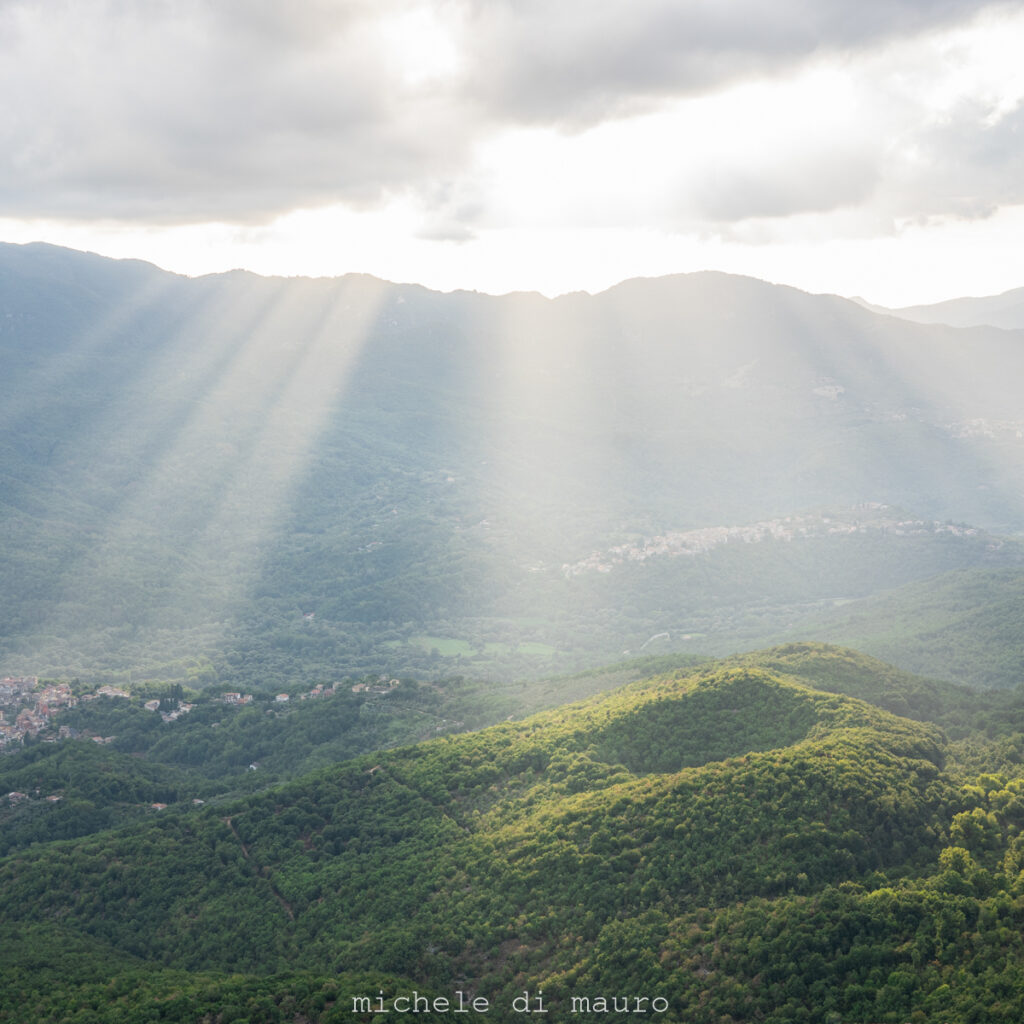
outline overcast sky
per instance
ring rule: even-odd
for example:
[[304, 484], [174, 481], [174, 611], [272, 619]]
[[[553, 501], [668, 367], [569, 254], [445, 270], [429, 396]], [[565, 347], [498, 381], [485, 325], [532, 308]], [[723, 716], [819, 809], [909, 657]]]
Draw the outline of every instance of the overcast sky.
[[117, 256], [136, 256], [190, 275], [242, 266], [263, 273], [331, 275], [359, 271], [443, 289], [597, 291], [627, 277], [712, 268], [899, 305], [1024, 286], [1020, 248], [1024, 226], [1024, 3], [965, 0], [519, 0], [0, 0], [0, 240], [20, 242], [38, 239]]

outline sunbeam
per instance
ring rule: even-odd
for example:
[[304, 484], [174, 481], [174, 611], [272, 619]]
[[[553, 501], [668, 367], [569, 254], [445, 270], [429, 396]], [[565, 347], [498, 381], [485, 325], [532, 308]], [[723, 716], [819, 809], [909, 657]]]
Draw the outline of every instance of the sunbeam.
[[[385, 288], [363, 280], [283, 282], [240, 275], [230, 281], [195, 282], [192, 306], [175, 309], [174, 331], [159, 333], [159, 349], [114, 391], [92, 422], [83, 422], [61, 489], [70, 494], [81, 488], [103, 522], [83, 549], [80, 536], [68, 535], [63, 542], [78, 555], [62, 560], [62, 583], [50, 611], [36, 624], [40, 634], [58, 638], [82, 626], [82, 603], [99, 601], [103, 610], [95, 623], [110, 643], [135, 637], [141, 627], [196, 627], [229, 619], [258, 577], [263, 547], [288, 511], [293, 485], [302, 475], [328, 418], [344, 403], [349, 376], [374, 321]], [[141, 301], [90, 328], [87, 339], [94, 348], [113, 343], [106, 330], [118, 330], [117, 344], [123, 348], [125, 336], [150, 341], [154, 321]], [[217, 289], [211, 302], [203, 292], [211, 284]]]

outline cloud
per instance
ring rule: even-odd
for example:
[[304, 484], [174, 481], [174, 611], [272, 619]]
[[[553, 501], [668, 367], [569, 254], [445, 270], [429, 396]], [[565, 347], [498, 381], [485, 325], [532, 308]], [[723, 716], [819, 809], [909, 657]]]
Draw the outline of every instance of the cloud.
[[894, 168], [889, 178], [900, 189], [891, 202], [908, 217], [926, 218], [940, 216], [974, 219], [989, 217], [999, 206], [1024, 204], [1024, 104], [1019, 103], [1011, 110], [995, 114], [989, 104], [974, 99], [962, 101], [948, 116], [923, 127], [910, 137], [912, 159]]
[[871, 161], [858, 153], [831, 152], [802, 160], [798, 166], [786, 165], [733, 167], [705, 179], [690, 197], [694, 215], [701, 220], [712, 223], [730, 223], [755, 218], [782, 218], [800, 214], [828, 212], [857, 205], [868, 199], [879, 183], [880, 171]]
[[[975, 0], [839, 0], [694, 0], [292, 0], [0, 0], [0, 207], [8, 216], [176, 224], [207, 222], [258, 225], [297, 209], [382, 207], [400, 196], [421, 210], [421, 238], [458, 240], [525, 215], [493, 191], [512, 175], [487, 175], [486, 147], [516, 131], [557, 134], [573, 143], [617, 124], [639, 124], [672, 107], [711, 103], [717, 96], [753, 83], [767, 92], [825, 61], [840, 67], [990, 9], [1021, 9], [1021, 3], [980, 4]], [[858, 115], [811, 123], [792, 133], [788, 109], [739, 111], [729, 129], [706, 124], [675, 147], [638, 140], [635, 173], [613, 174], [618, 160], [526, 169], [539, 207], [584, 217], [589, 198], [609, 221], [640, 214], [651, 222], [715, 225], [886, 201], [892, 216], [959, 210], [965, 215], [1020, 196], [1018, 114], [964, 95], [936, 122], [927, 92], [942, 67], [930, 65], [910, 86], [897, 84], [903, 71], [882, 64], [882, 85], [861, 78]], [[633, 193], [650, 180], [652, 192], [641, 204]], [[885, 126], [875, 136], [862, 128], [867, 118]], [[651, 170], [668, 163], [673, 180]], [[756, 120], [782, 126], [767, 134]]]
[[447, 173], [464, 163], [473, 128], [459, 96], [418, 83], [410, 89], [396, 47], [381, 33], [382, 16], [401, 16], [410, 4], [385, 0], [375, 4], [297, 3], [127, 2], [84, 0], [75, 4], [9, 3], [0, 10], [0, 86], [8, 100], [0, 111], [0, 194], [5, 208], [36, 216], [136, 218], [169, 222], [211, 219], [243, 222], [263, 219], [297, 207], [342, 202], [355, 206], [377, 203], [389, 192]]
[[681, 114], [664, 134], [698, 141], [674, 162], [673, 218], [680, 230], [725, 232], [730, 238], [772, 235], [765, 223], [736, 234], [743, 222], [799, 218], [805, 227], [812, 224], [807, 215], [820, 214], [846, 236], [898, 232], [903, 225], [947, 218], [985, 218], [1001, 207], [1024, 203], [1024, 75], [1018, 59], [1024, 33], [1024, 12], [919, 39], [904, 39], [836, 61], [818, 57], [790, 75], [734, 86], [688, 106], [701, 116]]
[[472, 29], [473, 81], [477, 93], [499, 116], [527, 122], [558, 122], [567, 127], [583, 127], [609, 116], [631, 113], [666, 97], [702, 94], [727, 84], [792, 68], [795, 63], [832, 51], [847, 51], [928, 30], [971, 17], [988, 5], [971, 0], [868, 0], [855, 4], [847, 0], [780, 0], [771, 4], [750, 0], [680, 3], [676, 0], [633, 0], [627, 3], [593, 3], [587, 0], [466, 0]]

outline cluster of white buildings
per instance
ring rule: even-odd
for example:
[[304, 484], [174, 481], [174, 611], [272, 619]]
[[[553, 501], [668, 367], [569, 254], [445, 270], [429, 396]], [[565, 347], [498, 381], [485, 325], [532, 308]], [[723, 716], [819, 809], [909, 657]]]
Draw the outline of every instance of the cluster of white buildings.
[[617, 566], [630, 562], [642, 562], [654, 557], [695, 557], [730, 543], [758, 543], [771, 540], [788, 541], [805, 538], [860, 534], [875, 532], [905, 536], [944, 533], [967, 537], [977, 535], [977, 529], [927, 520], [907, 520], [881, 514], [885, 506], [872, 503], [834, 516], [818, 515], [798, 515], [741, 526], [719, 526], [672, 532], [613, 547], [601, 552], [596, 552], [579, 562], [562, 565], [563, 576], [571, 578], [590, 572], [609, 573]]
[[390, 679], [386, 676], [380, 676], [378, 680], [369, 682], [361, 682], [356, 684], [351, 687], [352, 693], [369, 693], [379, 695], [389, 694], [400, 685], [400, 680], [393, 678]]
[[21, 743], [25, 736], [35, 736], [49, 726], [51, 716], [61, 710], [75, 706], [77, 699], [72, 693], [70, 686], [65, 683], [48, 684], [40, 688], [38, 677], [6, 677], [0, 680], [0, 749], [13, 744]]
[[976, 438], [1012, 440], [1024, 440], [1024, 421], [1016, 420], [998, 420], [994, 421], [981, 418], [975, 418], [969, 420], [950, 423], [945, 425], [951, 436], [958, 439], [971, 439]]
[[224, 692], [220, 699], [222, 703], [231, 706], [242, 706], [252, 703], [253, 699], [253, 694], [243, 694], [239, 692]]
[[144, 703], [144, 708], [149, 711], [160, 712], [161, 717], [164, 722], [170, 722], [174, 721], [193, 710], [196, 705], [177, 700], [176, 706], [171, 710], [160, 711], [162, 703], [160, 699], [154, 699]]
[[[0, 751], [22, 742], [26, 736], [34, 737], [51, 727], [53, 716], [63, 710], [100, 698], [119, 699], [130, 699], [130, 693], [122, 688], [106, 684], [91, 694], [74, 695], [69, 684], [62, 682], [50, 683], [40, 686], [37, 676], [0, 678]], [[64, 739], [78, 734], [63, 725], [53, 739]], [[114, 737], [89, 736], [97, 743], [109, 743]], [[171, 713], [175, 717], [184, 712], [182, 708], [192, 709], [190, 704]]]

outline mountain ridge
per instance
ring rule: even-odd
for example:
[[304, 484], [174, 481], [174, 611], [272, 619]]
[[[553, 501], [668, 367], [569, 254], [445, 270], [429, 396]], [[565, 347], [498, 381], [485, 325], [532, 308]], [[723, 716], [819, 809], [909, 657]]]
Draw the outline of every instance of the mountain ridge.
[[[156, 666], [184, 666], [197, 649], [229, 689], [264, 675], [267, 687], [371, 671], [428, 671], [424, 655], [437, 648], [445, 671], [462, 672], [477, 650], [494, 653], [485, 670], [509, 678], [599, 665], [657, 633], [704, 633], [682, 621], [692, 581], [650, 565], [612, 595], [600, 579], [567, 587], [550, 570], [644, 538], [882, 502], [929, 521], [969, 523], [1003, 534], [1024, 530], [1022, 421], [1014, 382], [1024, 371], [1024, 349], [1003, 331], [924, 327], [870, 314], [849, 301], [712, 272], [622, 283], [604, 293], [561, 297], [440, 293], [369, 278], [270, 280], [243, 272], [195, 279], [59, 249], [0, 249], [0, 356], [11, 397], [0, 412], [0, 480], [4, 482], [0, 671], [65, 676], [152, 677]], [[981, 550], [935, 543], [861, 546], [857, 558], [893, 585], [976, 564]], [[850, 563], [849, 547], [805, 555], [806, 603], [851, 595], [820, 592], [830, 563]], [[789, 615], [751, 551], [747, 577], [765, 580], [774, 620]], [[779, 555], [773, 568], [791, 591], [798, 567]], [[737, 551], [707, 569], [742, 574]], [[748, 610], [732, 598], [723, 622], [742, 621]]]
[[993, 296], [963, 297], [950, 299], [935, 303], [892, 308], [873, 305], [862, 300], [854, 300], [874, 311], [926, 324], [941, 323], [956, 327], [972, 327], [985, 325], [1008, 330], [1018, 330], [1024, 327], [1024, 288], [1014, 288]]

